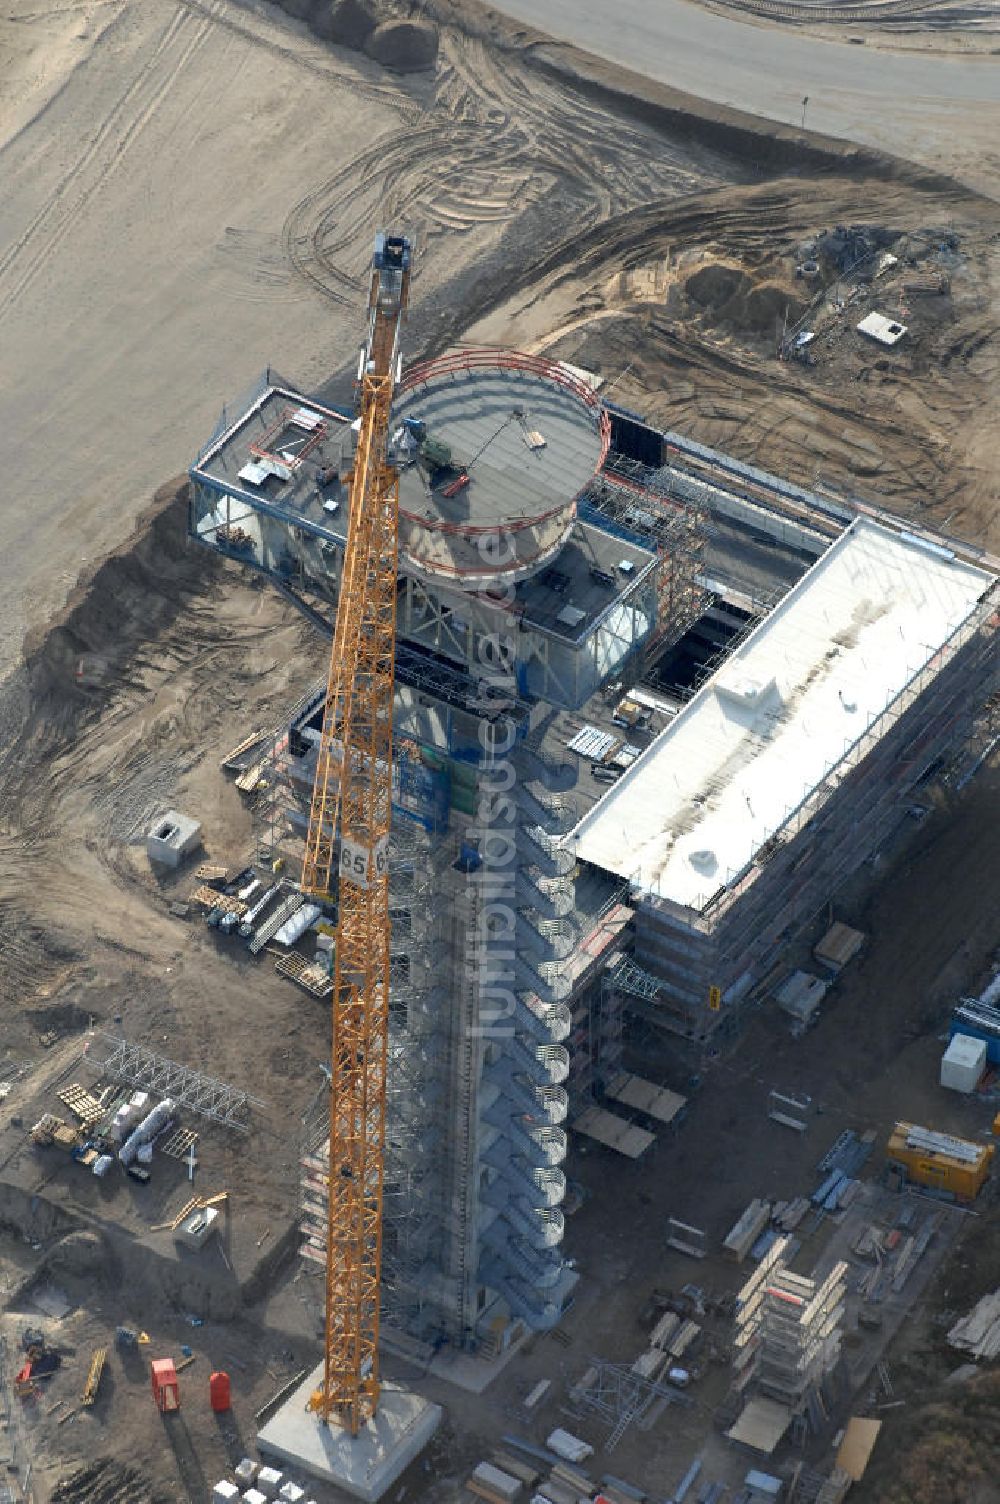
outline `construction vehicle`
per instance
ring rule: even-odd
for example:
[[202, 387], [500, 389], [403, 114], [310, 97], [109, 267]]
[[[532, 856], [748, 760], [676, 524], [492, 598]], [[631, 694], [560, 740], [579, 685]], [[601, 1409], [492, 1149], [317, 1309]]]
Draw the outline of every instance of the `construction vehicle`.
[[377, 234], [371, 269], [368, 330], [358, 366], [359, 431], [349, 486], [349, 524], [301, 883], [302, 892], [329, 902], [336, 877], [337, 899], [331, 1058], [324, 1373], [308, 1405], [325, 1422], [338, 1421], [354, 1436], [374, 1414], [379, 1400], [379, 1327], [389, 987], [388, 848], [391, 804], [392, 730], [398, 554], [399, 475], [388, 459], [390, 409], [401, 366], [399, 339], [409, 293], [412, 249], [406, 237]]

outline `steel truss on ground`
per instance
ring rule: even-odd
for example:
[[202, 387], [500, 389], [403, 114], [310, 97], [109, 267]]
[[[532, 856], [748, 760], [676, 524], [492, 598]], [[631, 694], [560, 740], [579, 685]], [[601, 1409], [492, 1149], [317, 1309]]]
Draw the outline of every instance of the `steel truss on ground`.
[[216, 1079], [195, 1071], [159, 1055], [144, 1047], [110, 1035], [102, 1035], [110, 1050], [105, 1060], [94, 1067], [99, 1073], [166, 1098], [224, 1126], [246, 1132], [250, 1131], [250, 1108], [265, 1106], [261, 1100]]
[[584, 1379], [593, 1381], [570, 1389], [570, 1397], [577, 1404], [596, 1413], [613, 1424], [604, 1447], [605, 1452], [611, 1452], [633, 1422], [641, 1423], [657, 1402], [691, 1404], [691, 1399], [675, 1389], [640, 1376], [627, 1365], [593, 1358]]

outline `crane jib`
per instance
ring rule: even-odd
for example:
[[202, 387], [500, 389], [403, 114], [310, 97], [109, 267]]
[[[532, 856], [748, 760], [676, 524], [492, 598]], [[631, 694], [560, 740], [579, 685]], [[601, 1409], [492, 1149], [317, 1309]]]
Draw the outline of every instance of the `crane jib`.
[[391, 401], [400, 366], [399, 337], [409, 295], [411, 246], [405, 237], [379, 233], [372, 258], [368, 330], [359, 365], [360, 422], [350, 488], [350, 510], [328, 684], [303, 864], [302, 891], [324, 899], [337, 898], [331, 1058], [324, 1377], [309, 1406], [324, 1421], [337, 1421], [354, 1435], [374, 1414], [379, 1401], [379, 1335], [383, 1178], [389, 997], [389, 846], [392, 764], [392, 715], [398, 559], [398, 475], [388, 458]]

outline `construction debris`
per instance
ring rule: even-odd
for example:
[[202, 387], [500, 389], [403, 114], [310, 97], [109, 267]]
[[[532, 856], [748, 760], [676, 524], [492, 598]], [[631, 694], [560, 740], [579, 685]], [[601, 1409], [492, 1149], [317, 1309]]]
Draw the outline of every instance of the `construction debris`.
[[241, 918], [247, 912], [247, 903], [234, 896], [225, 894], [206, 884], [202, 884], [190, 895], [190, 902], [198, 905], [209, 911], [218, 909], [223, 913], [231, 913]]
[[207, 1197], [194, 1196], [190, 1198], [172, 1220], [157, 1224], [149, 1229], [153, 1232], [171, 1230], [176, 1230], [183, 1221], [194, 1212], [222, 1204], [228, 1201], [228, 1191], [223, 1191]]
[[262, 741], [266, 733], [258, 728], [247, 735], [220, 760], [220, 767], [225, 771], [243, 771], [243, 755], [247, 753]]
[[768, 1116], [770, 1120], [799, 1132], [804, 1132], [808, 1125], [806, 1119], [812, 1100], [808, 1097], [800, 1098], [785, 1094], [772, 1089], [768, 1098]]
[[59, 1099], [79, 1120], [83, 1132], [87, 1133], [99, 1123], [106, 1114], [106, 1110], [102, 1102], [96, 1098], [78, 1083], [74, 1083], [66, 1087], [57, 1090], [56, 1094]]
[[865, 934], [840, 922], [834, 922], [814, 948], [813, 957], [836, 975], [860, 952], [865, 940]]
[[325, 998], [333, 992], [334, 981], [322, 964], [315, 962], [310, 964], [296, 951], [278, 958], [275, 964], [275, 968], [279, 975], [287, 977], [318, 998]]

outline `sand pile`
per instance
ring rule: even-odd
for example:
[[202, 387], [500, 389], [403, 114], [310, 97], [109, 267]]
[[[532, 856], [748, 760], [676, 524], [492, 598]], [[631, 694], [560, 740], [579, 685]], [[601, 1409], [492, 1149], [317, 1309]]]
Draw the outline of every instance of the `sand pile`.
[[716, 263], [701, 267], [685, 280], [684, 291], [691, 302], [706, 315], [709, 322], [717, 328], [741, 335], [772, 335], [776, 323], [787, 317], [790, 324], [798, 319], [805, 306], [800, 296], [782, 283], [764, 274], [757, 281], [738, 266]]
[[380, 65], [398, 72], [417, 71], [433, 67], [437, 59], [439, 42], [437, 28], [428, 20], [389, 18], [380, 21], [377, 0], [277, 0], [280, 7], [288, 14], [307, 23], [316, 35], [335, 44], [363, 51]]

